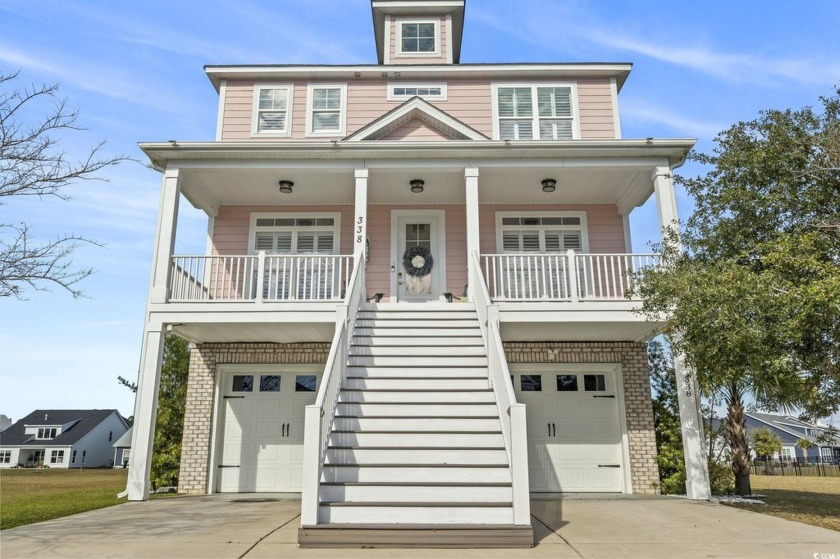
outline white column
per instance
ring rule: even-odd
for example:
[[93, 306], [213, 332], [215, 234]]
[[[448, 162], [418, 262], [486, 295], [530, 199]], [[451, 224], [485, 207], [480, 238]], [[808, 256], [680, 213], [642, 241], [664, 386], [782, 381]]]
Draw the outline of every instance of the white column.
[[675, 225], [678, 218], [677, 212], [676, 199], [671, 169], [665, 165], [654, 169], [652, 176], [660, 224], [661, 228]]
[[165, 335], [164, 326], [159, 323], [148, 323], [145, 327], [135, 405], [131, 457], [127, 485], [128, 499], [132, 501], [147, 500], [149, 495], [149, 484], [159, 385]]
[[365, 254], [367, 232], [367, 189], [369, 173], [369, 169], [355, 169], [355, 213], [353, 231], [354, 247], [353, 252], [355, 261], [363, 261]]
[[175, 169], [167, 169], [163, 175], [158, 215], [149, 297], [149, 303], [165, 303], [168, 297], [169, 281], [171, 270], [171, 260], [174, 250], [181, 182], [179, 170]]
[[465, 175], [466, 209], [466, 230], [467, 252], [468, 280], [468, 300], [474, 301], [475, 280], [481, 274], [474, 274], [472, 269], [474, 265], [472, 255], [474, 252], [478, 258], [480, 254], [479, 229], [479, 209], [478, 180], [479, 172], [478, 168], [465, 168]]
[[632, 244], [631, 230], [630, 225], [629, 214], [623, 214], [622, 217], [624, 233], [625, 248], [625, 252], [629, 254], [633, 253]]
[[702, 418], [699, 410], [700, 398], [699, 389], [696, 377], [690, 369], [685, 365], [683, 355], [675, 352], [674, 360], [679, 408], [686, 470], [686, 487], [688, 499], [703, 500], [710, 500], [711, 494]]
[[[699, 386], [695, 376], [685, 364], [683, 355], [674, 353], [674, 361], [686, 470], [686, 486], [688, 499], [708, 500], [711, 495], [700, 408]], [[664, 235], [666, 227], [676, 227], [678, 218], [675, 191], [670, 167], [663, 166], [654, 169], [653, 178], [660, 224]]]

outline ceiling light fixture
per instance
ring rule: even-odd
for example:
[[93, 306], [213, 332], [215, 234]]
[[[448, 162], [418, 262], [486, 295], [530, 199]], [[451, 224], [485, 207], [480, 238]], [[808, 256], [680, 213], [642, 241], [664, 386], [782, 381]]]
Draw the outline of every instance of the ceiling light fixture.
[[294, 182], [287, 180], [280, 180], [278, 184], [279, 184], [279, 190], [281, 193], [288, 194], [292, 193], [294, 185]]
[[424, 181], [421, 179], [414, 179], [410, 181], [411, 192], [416, 193], [422, 193], [424, 190]]
[[556, 186], [557, 180], [550, 178], [546, 178], [541, 181], [542, 187], [543, 192], [550, 193], [556, 191]]

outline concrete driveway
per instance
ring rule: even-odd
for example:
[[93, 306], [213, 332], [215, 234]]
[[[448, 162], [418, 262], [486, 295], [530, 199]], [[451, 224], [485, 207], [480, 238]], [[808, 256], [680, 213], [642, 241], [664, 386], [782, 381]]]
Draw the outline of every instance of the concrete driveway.
[[534, 499], [531, 508], [536, 544], [531, 550], [479, 549], [299, 549], [296, 542], [299, 519], [299, 499], [282, 495], [216, 495], [195, 497], [179, 497], [143, 502], [135, 502], [0, 532], [0, 555], [3, 559], [64, 557], [85, 558], [112, 557], [149, 558], [278, 558], [294, 557], [445, 558], [477, 557], [482, 559], [530, 557], [570, 558], [585, 557], [679, 557], [722, 557], [840, 559], [840, 533], [719, 505], [667, 497], [647, 498], [642, 497]]

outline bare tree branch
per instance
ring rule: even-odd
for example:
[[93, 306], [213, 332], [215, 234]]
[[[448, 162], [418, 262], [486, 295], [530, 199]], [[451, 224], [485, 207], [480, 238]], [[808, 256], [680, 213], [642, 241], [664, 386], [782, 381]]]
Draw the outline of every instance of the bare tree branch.
[[[59, 85], [48, 85], [15, 87], [19, 72], [6, 75], [0, 73], [0, 206], [16, 196], [56, 197], [67, 201], [66, 187], [79, 181], [108, 181], [98, 172], [130, 159], [124, 156], [106, 156], [104, 141], [92, 146], [80, 161], [71, 160], [59, 146], [64, 133], [85, 130], [78, 123], [79, 113], [68, 108], [66, 100], [58, 97]], [[76, 298], [84, 295], [76, 285], [95, 271], [91, 268], [74, 268], [72, 256], [83, 245], [102, 245], [81, 235], [64, 235], [46, 242], [36, 242], [29, 224], [12, 225], [0, 223], [0, 298], [13, 296], [22, 299], [25, 290], [48, 291], [48, 285], [58, 285]], [[52, 102], [52, 106], [44, 109], [44, 116], [30, 123], [26, 120], [40, 111], [42, 102]]]

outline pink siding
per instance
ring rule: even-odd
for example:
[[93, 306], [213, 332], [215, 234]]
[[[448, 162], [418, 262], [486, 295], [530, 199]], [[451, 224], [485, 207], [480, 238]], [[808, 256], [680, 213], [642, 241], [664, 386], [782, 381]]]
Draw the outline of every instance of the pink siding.
[[615, 127], [611, 88], [609, 79], [577, 79], [581, 135], [582, 139], [615, 138]]
[[[496, 211], [586, 211], [590, 253], [623, 253], [625, 249], [622, 219], [615, 205], [560, 205], [547, 207], [538, 205], [483, 205], [480, 209], [480, 249], [483, 254], [497, 253], [496, 236]], [[212, 255], [247, 255], [251, 212], [341, 212], [340, 254], [351, 254], [353, 249], [352, 237], [353, 207], [348, 205], [332, 206], [223, 206], [215, 220]], [[370, 240], [370, 251], [366, 277], [368, 297], [380, 291], [390, 297], [391, 238], [391, 211], [399, 209], [422, 209], [417, 206], [370, 205], [368, 209], [368, 236]], [[446, 290], [460, 296], [467, 281], [466, 228], [465, 205], [439, 205], [421, 208], [444, 210], [446, 243]]]
[[427, 124], [419, 119], [414, 119], [381, 139], [385, 140], [398, 141], [398, 140], [421, 141], [440, 141], [452, 139], [451, 137]]
[[[443, 64], [447, 63], [447, 51], [449, 44], [445, 16], [440, 16], [440, 23], [439, 27], [441, 36], [440, 43], [440, 56], [432, 57], [404, 56], [399, 56], [397, 41], [397, 22], [393, 17], [389, 17], [386, 21], [386, 25], [389, 32], [389, 44], [390, 64], [395, 65], [436, 64]], [[427, 16], [417, 16], [415, 17], [426, 19], [434, 19]]]
[[[446, 101], [431, 101], [431, 103], [448, 114], [489, 137], [493, 136], [491, 83], [487, 81], [449, 81]], [[580, 123], [582, 139], [615, 138], [615, 128], [609, 79], [578, 79], [578, 92]], [[360, 80], [347, 82], [347, 135], [351, 134], [399, 105], [401, 101], [387, 101], [387, 82], [383, 80]], [[223, 121], [222, 140], [234, 140], [253, 139], [257, 141], [276, 140], [271, 138], [251, 138], [251, 117], [254, 83], [243, 81], [228, 81]], [[294, 86], [294, 103], [292, 109], [292, 140], [305, 140], [307, 82], [296, 82]]]
[[353, 206], [348, 205], [335, 206], [222, 206], [214, 224], [212, 255], [246, 255], [248, 250], [251, 216], [253, 212], [301, 213], [308, 212], [339, 212], [341, 216], [340, 231], [340, 247], [339, 254], [352, 254], [353, 249], [352, 240]]

